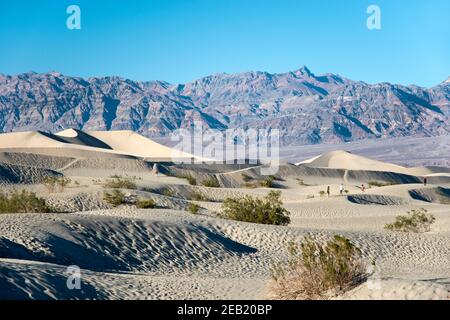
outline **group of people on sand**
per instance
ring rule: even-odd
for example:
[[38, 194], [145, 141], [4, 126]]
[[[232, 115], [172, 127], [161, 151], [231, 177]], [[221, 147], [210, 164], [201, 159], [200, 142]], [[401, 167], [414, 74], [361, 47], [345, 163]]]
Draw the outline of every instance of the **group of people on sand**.
[[[343, 195], [344, 191], [344, 185], [342, 182], [339, 187], [339, 192], [341, 196]], [[331, 190], [330, 186], [327, 186], [327, 190], [326, 192], [329, 198], [331, 195]]]
[[[342, 182], [339, 187], [339, 194], [342, 196], [345, 190], [344, 188], [344, 184]], [[326, 192], [328, 197], [332, 196], [331, 195], [331, 190], [330, 186], [327, 186], [327, 190]], [[360, 187], [360, 190], [363, 192], [365, 192], [366, 188], [364, 184], [363, 183]], [[348, 192], [347, 190], [346, 192]]]

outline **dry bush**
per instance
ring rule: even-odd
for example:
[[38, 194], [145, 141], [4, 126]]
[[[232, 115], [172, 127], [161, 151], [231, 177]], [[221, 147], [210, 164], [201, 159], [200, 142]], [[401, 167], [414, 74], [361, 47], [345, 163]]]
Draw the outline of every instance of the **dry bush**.
[[198, 214], [201, 208], [200, 206], [194, 203], [189, 203], [188, 208], [188, 210], [190, 213], [195, 215]]
[[243, 181], [245, 182], [249, 182], [255, 179], [252, 178], [252, 177], [245, 173], [242, 173], [241, 176]]
[[0, 213], [49, 213], [54, 211], [46, 204], [46, 202], [44, 199], [37, 197], [35, 193], [24, 190], [20, 191], [14, 190], [11, 194], [7, 195], [0, 192]]
[[152, 209], [156, 207], [156, 204], [154, 200], [150, 199], [139, 199], [136, 203], [136, 207], [140, 209]]
[[292, 242], [288, 244], [288, 251], [289, 257], [287, 262], [283, 263], [273, 264], [270, 271], [271, 271], [272, 280], [270, 284], [271, 295], [276, 299], [285, 300], [304, 300], [327, 299], [338, 295], [353, 288], [358, 285], [367, 278], [366, 270], [366, 266], [362, 259], [361, 251], [346, 238], [342, 236], [336, 235], [324, 245], [318, 241], [309, 236], [307, 237], [298, 245]]
[[197, 181], [196, 178], [189, 174], [190, 175], [186, 175], [185, 178], [191, 186], [192, 185], [197, 185]]
[[242, 197], [225, 199], [222, 205], [222, 211], [220, 214], [221, 217], [234, 220], [248, 222], [264, 224], [282, 225], [286, 225], [290, 223], [290, 212], [284, 208], [281, 199], [281, 192], [271, 191], [264, 199], [256, 198], [247, 195]]
[[66, 187], [71, 183], [70, 179], [66, 177], [61, 177], [47, 176], [49, 177], [45, 177], [42, 183], [47, 189], [50, 193], [59, 192], [63, 192], [65, 188]]
[[275, 177], [273, 176], [268, 176], [263, 180], [259, 182], [259, 183], [261, 187], [270, 188], [274, 188], [276, 186], [274, 182], [275, 181]]
[[176, 193], [175, 192], [175, 191], [168, 187], [165, 188], [161, 190], [161, 194], [168, 197], [174, 197]]
[[107, 180], [105, 184], [104, 185], [105, 188], [118, 189], [137, 189], [137, 186], [133, 178], [123, 177], [115, 175], [110, 178], [112, 179]]
[[395, 222], [390, 224], [385, 224], [385, 230], [404, 232], [410, 232], [419, 233], [426, 232], [430, 231], [431, 225], [435, 222], [435, 218], [432, 214], [428, 214], [427, 210], [423, 208], [420, 209], [408, 211], [407, 215], [401, 216], [397, 216]]
[[370, 181], [368, 183], [369, 187], [382, 187], [386, 186], [395, 185], [395, 183], [389, 182]]
[[220, 186], [219, 182], [216, 177], [211, 177], [202, 181], [202, 185], [206, 187], [219, 188]]
[[258, 187], [259, 186], [255, 183], [248, 182], [246, 183], [245, 183], [241, 186], [244, 188], [250, 189], [254, 189]]
[[126, 197], [125, 195], [122, 191], [118, 190], [112, 190], [112, 192], [104, 192], [104, 196], [103, 199], [108, 203], [114, 207], [116, 207], [122, 204], [124, 204], [127, 202], [125, 201]]
[[203, 192], [193, 190], [190, 195], [190, 199], [192, 200], [199, 201], [209, 201], [208, 197], [202, 193]]

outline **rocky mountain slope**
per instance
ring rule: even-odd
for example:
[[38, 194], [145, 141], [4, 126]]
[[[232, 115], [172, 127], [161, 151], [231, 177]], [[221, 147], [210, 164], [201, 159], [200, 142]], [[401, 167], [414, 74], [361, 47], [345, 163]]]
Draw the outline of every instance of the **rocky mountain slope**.
[[29, 73], [12, 76], [0, 75], [0, 132], [31, 130], [58, 131], [68, 128], [77, 128], [85, 130], [132, 130], [149, 137], [167, 136], [177, 128], [191, 128], [195, 121], [202, 123], [205, 128], [225, 129], [230, 128], [272, 128], [281, 130], [283, 142], [289, 144], [331, 143], [371, 138], [412, 136], [419, 137], [450, 135], [450, 80], [445, 81], [432, 88], [398, 85], [383, 83], [372, 85], [359, 81], [354, 81], [332, 74], [316, 76], [306, 66], [296, 71], [279, 74], [271, 74], [264, 72], [250, 72], [238, 74], [220, 74], [209, 76], [187, 84], [172, 85], [162, 81], [138, 82], [117, 77], [83, 78], [65, 76], [58, 73], [37, 74]]

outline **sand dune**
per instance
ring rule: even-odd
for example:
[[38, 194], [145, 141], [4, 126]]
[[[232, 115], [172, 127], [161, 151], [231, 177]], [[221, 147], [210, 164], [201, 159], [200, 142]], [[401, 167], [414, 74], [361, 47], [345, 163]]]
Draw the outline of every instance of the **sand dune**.
[[[323, 241], [337, 234], [347, 237], [361, 249], [364, 258], [369, 262], [376, 261], [377, 270], [368, 279], [377, 283], [378, 289], [364, 284], [337, 298], [342, 299], [448, 299], [450, 295], [450, 217], [448, 204], [450, 185], [445, 183], [449, 173], [445, 168], [408, 168], [369, 159], [341, 151], [331, 152], [297, 165], [282, 164], [274, 178], [272, 188], [263, 187], [258, 183], [268, 177], [261, 175], [260, 166], [215, 164], [178, 164], [165, 160], [172, 159], [173, 150], [129, 131], [103, 132], [85, 132], [71, 129], [54, 134], [31, 132], [0, 135], [0, 181], [3, 193], [22, 188], [34, 192], [58, 213], [36, 214], [0, 214], [0, 299], [269, 299], [267, 288], [272, 263], [286, 261], [288, 257], [286, 247], [291, 241], [299, 242], [307, 235], [312, 235]], [[290, 226], [274, 226], [240, 222], [223, 219], [219, 213], [225, 198], [244, 196], [263, 197], [273, 190], [280, 191], [284, 207], [291, 212]], [[408, 211], [423, 208], [437, 218], [429, 233], [418, 234], [386, 231], [383, 227]], [[104, 193], [111, 190], [105, 184], [115, 174], [134, 180], [136, 189], [120, 189], [128, 202], [115, 208], [104, 200]], [[65, 175], [72, 181], [62, 192], [52, 192], [41, 184], [43, 177]], [[81, 291], [68, 290], [66, 268], [74, 264], [81, 268], [83, 285]], [[157, 206], [153, 209], [139, 209], [132, 203], [139, 199], [152, 199]], [[222, 187], [214, 188], [202, 186], [203, 179], [216, 177]], [[197, 215], [187, 211], [191, 202], [201, 207]], [[183, 175], [190, 175], [197, 180], [192, 186]], [[339, 195], [339, 187], [343, 182], [347, 193]], [[429, 179], [428, 187], [422, 184], [425, 173]], [[359, 187], [363, 183], [369, 187], [363, 193]], [[330, 186], [330, 196], [323, 194]], [[369, 181], [381, 182], [369, 186]], [[178, 153], [183, 158], [191, 155]], [[152, 168], [157, 164], [158, 174]]]
[[86, 131], [89, 135], [98, 139], [109, 145], [113, 149], [119, 152], [144, 158], [168, 160], [173, 159], [186, 159], [195, 158], [193, 155], [170, 148], [155, 142], [132, 131]]
[[181, 161], [196, 158], [190, 154], [179, 151], [162, 145], [131, 131], [92, 131], [84, 132], [80, 130], [72, 129], [68, 129], [55, 134], [45, 133], [40, 131], [34, 132], [23, 132], [0, 134], [0, 152], [9, 152], [32, 153], [53, 156], [62, 156], [80, 158], [130, 157], [150, 159], [154, 161], [170, 161], [174, 160]]
[[[297, 165], [302, 165], [319, 168], [329, 168], [351, 170], [380, 171], [387, 172], [391, 172], [416, 176], [425, 176], [429, 175], [438, 176], [440, 173], [438, 167], [429, 168], [425, 167], [420, 167], [408, 168], [393, 164], [371, 159], [340, 150], [332, 151], [316, 157], [297, 163]], [[442, 174], [446, 173], [443, 168]]]

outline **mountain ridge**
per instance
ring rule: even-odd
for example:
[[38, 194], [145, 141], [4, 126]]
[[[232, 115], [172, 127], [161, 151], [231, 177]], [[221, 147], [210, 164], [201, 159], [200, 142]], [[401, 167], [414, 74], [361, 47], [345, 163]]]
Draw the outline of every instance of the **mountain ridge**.
[[39, 130], [53, 132], [69, 128], [88, 130], [132, 130], [148, 137], [163, 137], [180, 128], [190, 128], [196, 123], [201, 123], [204, 128], [218, 129], [243, 128], [280, 129], [283, 144], [308, 144], [341, 142], [375, 138], [411, 136], [423, 137], [450, 135], [450, 82], [446, 80], [430, 89], [414, 85], [407, 86], [385, 82], [374, 84], [351, 80], [339, 75], [330, 73], [316, 75], [304, 66], [291, 72], [271, 74], [267, 72], [255, 71], [233, 74], [213, 74], [185, 84], [173, 84], [163, 81], [137, 81], [115, 76], [82, 78], [67, 76], [55, 71], [47, 73], [25, 73], [13, 76], [0, 74], [0, 132]]

